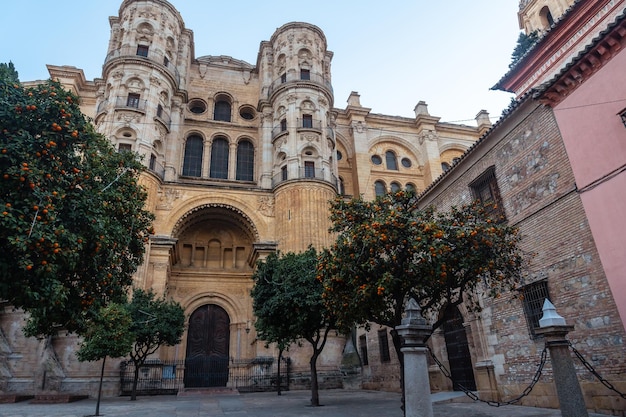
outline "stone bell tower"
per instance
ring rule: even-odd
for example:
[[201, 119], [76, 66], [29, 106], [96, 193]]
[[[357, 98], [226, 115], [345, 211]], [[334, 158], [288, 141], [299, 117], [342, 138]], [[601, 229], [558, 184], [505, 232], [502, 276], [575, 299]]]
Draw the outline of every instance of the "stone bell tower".
[[555, 21], [559, 19], [576, 0], [520, 0], [518, 16], [519, 22], [519, 26], [527, 35], [535, 31], [541, 33], [547, 31]]
[[328, 201], [337, 194], [337, 170], [336, 143], [331, 112], [334, 98], [331, 84], [330, 67], [332, 52], [327, 51], [327, 43], [323, 32], [317, 27], [308, 23], [291, 22], [277, 29], [269, 42], [262, 43], [259, 55], [259, 65], [261, 77], [261, 97], [259, 108], [264, 115], [262, 128], [264, 161], [263, 172], [263, 181], [275, 190], [276, 238], [280, 250], [300, 252], [310, 244], [319, 247], [330, 244]]

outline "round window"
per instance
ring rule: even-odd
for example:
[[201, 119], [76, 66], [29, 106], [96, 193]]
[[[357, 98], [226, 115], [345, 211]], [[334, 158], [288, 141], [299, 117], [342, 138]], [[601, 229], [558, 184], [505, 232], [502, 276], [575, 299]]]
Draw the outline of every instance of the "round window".
[[188, 104], [189, 111], [195, 114], [201, 114], [205, 112], [206, 110], [206, 105], [203, 101], [199, 100], [193, 100]]
[[401, 161], [402, 166], [406, 168], [410, 168], [412, 165], [412, 161], [408, 158], [402, 158]]
[[337, 151], [337, 160], [339, 160], [337, 161], [342, 160], [343, 156], [341, 152], [339, 151]]
[[242, 106], [240, 110], [240, 115], [243, 119], [247, 120], [251, 120], [255, 118], [255, 113], [254, 109], [248, 106]]
[[371, 160], [374, 165], [381, 165], [382, 163], [382, 158], [378, 155], [372, 155]]

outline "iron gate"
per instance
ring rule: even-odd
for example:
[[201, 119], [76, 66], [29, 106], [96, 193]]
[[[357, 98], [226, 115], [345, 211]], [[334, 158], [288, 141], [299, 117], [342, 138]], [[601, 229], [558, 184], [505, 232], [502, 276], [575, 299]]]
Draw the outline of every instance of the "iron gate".
[[[137, 388], [137, 395], [174, 394], [186, 387], [185, 381], [191, 374], [199, 379], [212, 377], [209, 369], [201, 363], [197, 366], [194, 361], [171, 361], [149, 360], [140, 367]], [[238, 360], [230, 360], [228, 364], [228, 372], [226, 376], [222, 374], [217, 376], [226, 387], [233, 388], [241, 392], [278, 391], [278, 362], [276, 357], [258, 357], [248, 361]], [[131, 395], [135, 368], [131, 361], [123, 361], [120, 366], [121, 386], [122, 395]], [[289, 390], [290, 369], [291, 359], [282, 357], [280, 369], [280, 384], [281, 390]]]

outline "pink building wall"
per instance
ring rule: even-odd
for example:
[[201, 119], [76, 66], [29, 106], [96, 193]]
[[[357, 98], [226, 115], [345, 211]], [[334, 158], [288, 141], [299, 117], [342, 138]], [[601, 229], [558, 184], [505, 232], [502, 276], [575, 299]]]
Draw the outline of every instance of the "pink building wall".
[[589, 223], [606, 275], [623, 323], [626, 328], [626, 129], [618, 114], [626, 105], [626, 53], [622, 53], [623, 49], [619, 53], [588, 79], [579, 86], [554, 108], [555, 117], [562, 135]]

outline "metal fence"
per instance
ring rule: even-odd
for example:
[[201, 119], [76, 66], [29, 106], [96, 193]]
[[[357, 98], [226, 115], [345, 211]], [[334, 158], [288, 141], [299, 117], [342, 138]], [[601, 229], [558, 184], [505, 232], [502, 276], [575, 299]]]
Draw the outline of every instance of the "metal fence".
[[[222, 371], [213, 372], [213, 366], [193, 360], [181, 361], [171, 361], [149, 360], [140, 367], [137, 386], [137, 395], [174, 394], [185, 388], [214, 387], [227, 387], [236, 389], [241, 392], [278, 391], [278, 359], [271, 357], [258, 357], [250, 361], [230, 360], [226, 373]], [[135, 367], [131, 361], [123, 361], [120, 366], [121, 388], [122, 395], [130, 395], [132, 391]], [[290, 358], [281, 358], [280, 377], [281, 390], [289, 390], [290, 368]]]

